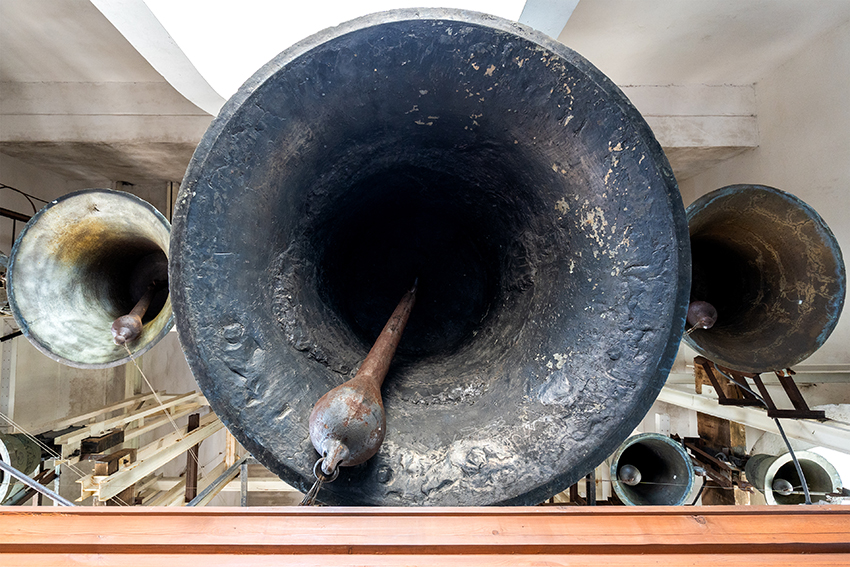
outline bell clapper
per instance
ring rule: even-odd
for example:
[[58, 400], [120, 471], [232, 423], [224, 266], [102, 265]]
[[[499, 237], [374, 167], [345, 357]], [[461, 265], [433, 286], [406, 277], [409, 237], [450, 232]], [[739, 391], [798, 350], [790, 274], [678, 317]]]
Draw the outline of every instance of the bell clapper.
[[629, 486], [637, 486], [641, 481], [641, 474], [638, 468], [630, 464], [625, 464], [619, 468], [617, 475], [620, 482]]
[[703, 301], [694, 301], [689, 304], [686, 321], [691, 327], [686, 331], [685, 335], [690, 335], [694, 330], [701, 329], [709, 329], [713, 327], [717, 320], [718, 314], [714, 306], [707, 302]]
[[115, 319], [111, 327], [114, 343], [117, 345], [122, 345], [136, 340], [141, 334], [143, 327], [142, 320], [155, 295], [161, 288], [162, 282], [153, 281], [149, 286], [137, 303], [127, 315], [123, 315]]
[[320, 471], [328, 477], [334, 476], [340, 466], [354, 466], [364, 462], [376, 454], [385, 436], [386, 422], [381, 393], [381, 387], [415, 302], [418, 278], [412, 287], [402, 298], [355, 375], [352, 379], [331, 390], [319, 399], [312, 410], [309, 420], [310, 438], [315, 449], [322, 457]]

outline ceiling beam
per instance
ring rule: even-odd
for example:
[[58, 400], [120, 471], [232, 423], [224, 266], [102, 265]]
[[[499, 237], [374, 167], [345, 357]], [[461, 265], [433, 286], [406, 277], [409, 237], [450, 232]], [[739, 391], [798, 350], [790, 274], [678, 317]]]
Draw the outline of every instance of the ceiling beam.
[[[680, 407], [736, 422], [763, 431], [779, 435], [774, 419], [768, 417], [766, 412], [760, 409], [734, 406], [721, 406], [715, 398], [695, 394], [666, 384], [656, 400]], [[850, 435], [850, 427], [831, 421], [823, 423], [812, 420], [799, 420], [783, 419], [782, 425], [787, 437], [835, 450], [845, 454], [850, 452], [847, 440]]]

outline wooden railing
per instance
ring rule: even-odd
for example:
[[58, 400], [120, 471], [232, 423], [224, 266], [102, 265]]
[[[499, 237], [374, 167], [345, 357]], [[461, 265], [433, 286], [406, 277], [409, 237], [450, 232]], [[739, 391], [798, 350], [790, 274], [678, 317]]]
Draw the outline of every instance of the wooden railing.
[[204, 565], [422, 565], [428, 567], [494, 565], [701, 565], [846, 565], [850, 559], [850, 508], [839, 506], [708, 507], [648, 507], [560, 508], [551, 506], [516, 508], [253, 508], [159, 508], [17, 509], [0, 513], [0, 565], [61, 565], [94, 562], [100, 565], [157, 566], [173, 564]]

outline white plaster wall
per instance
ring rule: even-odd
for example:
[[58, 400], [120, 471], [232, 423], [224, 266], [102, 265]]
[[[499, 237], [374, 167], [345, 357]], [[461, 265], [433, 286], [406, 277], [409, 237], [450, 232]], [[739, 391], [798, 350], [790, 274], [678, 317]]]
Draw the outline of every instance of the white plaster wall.
[[[794, 194], [814, 208], [832, 229], [843, 251], [846, 263], [850, 254], [850, 105], [847, 100], [850, 89], [850, 21], [819, 38], [785, 63], [755, 83], [760, 146], [726, 161], [703, 173], [681, 182], [680, 186], [686, 206], [708, 192], [730, 184], [749, 183], [769, 185]], [[850, 364], [850, 309], [846, 306], [835, 330], [822, 348], [803, 364]]]

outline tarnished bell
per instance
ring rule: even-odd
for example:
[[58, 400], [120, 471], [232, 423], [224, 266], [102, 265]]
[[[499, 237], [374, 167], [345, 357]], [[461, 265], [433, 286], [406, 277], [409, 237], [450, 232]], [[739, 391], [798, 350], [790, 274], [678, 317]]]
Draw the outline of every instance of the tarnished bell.
[[[799, 504], [805, 503], [805, 494], [802, 487], [802, 482], [789, 452], [779, 456], [759, 454], [753, 456], [746, 462], [745, 471], [747, 479], [763, 494], [768, 505]], [[824, 457], [816, 453], [808, 451], [799, 451], [795, 454], [803, 472], [810, 494], [811, 501], [815, 503], [827, 501], [827, 494], [840, 492], [842, 485], [841, 478], [835, 467]]]
[[[11, 254], [8, 277], [10, 308], [21, 330], [34, 346], [51, 358], [63, 364], [81, 368], [107, 368], [125, 363], [130, 359], [124, 346], [115, 343], [112, 328], [115, 319], [128, 314], [142, 297], [148, 295], [150, 299], [136, 339], [126, 342], [134, 358], [147, 351], [169, 332], [173, 321], [170, 299], [167, 288], [167, 276], [170, 224], [152, 205], [130, 194], [106, 189], [88, 189], [66, 195], [48, 204], [32, 218], [17, 238]], [[145, 293], [153, 287], [154, 293]]]
[[846, 277], [842, 255], [835, 237], [817, 212], [795, 196], [771, 187], [756, 185], [733, 185], [716, 190], [698, 199], [687, 208], [693, 267], [692, 300], [709, 302], [716, 310], [716, 321], [710, 329], [698, 328], [685, 337], [686, 342], [703, 356], [726, 367], [747, 372], [760, 372], [783, 369], [799, 363], [823, 345], [837, 324], [845, 299]]
[[690, 457], [681, 444], [666, 436], [655, 433], [646, 433], [630, 437], [620, 446], [612, 457], [610, 469], [613, 488], [619, 499], [626, 505], [681, 505], [685, 503], [693, 488], [695, 473]]
[[399, 300], [399, 294], [418, 276], [417, 301], [382, 388], [387, 434], [377, 454], [363, 464], [342, 468], [338, 480], [323, 486], [318, 498], [330, 504], [441, 505], [535, 504], [568, 487], [612, 453], [646, 413], [666, 378], [683, 331], [690, 281], [687, 229], [679, 193], [668, 163], [646, 123], [615, 85], [583, 58], [561, 44], [520, 24], [463, 10], [397, 10], [365, 17], [320, 33], [288, 49], [257, 72], [223, 108], [200, 143], [186, 173], [176, 207], [170, 261], [171, 288], [178, 330], [190, 367], [217, 415], [257, 459], [292, 485], [307, 491], [318, 455], [308, 434], [308, 419], [316, 400], [354, 375]]
[[[0, 460], [20, 471], [27, 475], [34, 473], [37, 469], [41, 461], [41, 449], [34, 441], [22, 434], [0, 434]], [[27, 488], [7, 472], [0, 470], [0, 505], [9, 500], [17, 491]]]

